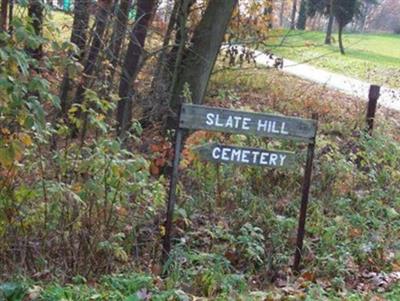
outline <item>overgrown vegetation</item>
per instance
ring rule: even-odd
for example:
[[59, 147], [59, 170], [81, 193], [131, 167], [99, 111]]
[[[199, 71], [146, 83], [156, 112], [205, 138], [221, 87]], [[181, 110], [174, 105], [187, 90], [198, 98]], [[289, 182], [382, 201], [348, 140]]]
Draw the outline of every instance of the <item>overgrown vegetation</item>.
[[[381, 111], [376, 121], [377, 126], [372, 137], [364, 132], [364, 103], [329, 90], [285, 75], [275, 70], [232, 67], [213, 73], [206, 97], [207, 104], [216, 106], [308, 117], [314, 112], [319, 113], [319, 131], [302, 270], [298, 275], [291, 270], [294, 249], [305, 153], [305, 145], [242, 136], [196, 132], [188, 136], [180, 168], [179, 199], [174, 218], [174, 249], [165, 266], [160, 266], [161, 240], [165, 233], [164, 222], [167, 185], [166, 176], [171, 166], [173, 130], [162, 132], [156, 123], [144, 128], [135, 119], [124, 140], [115, 137], [115, 123], [111, 117], [119, 99], [109, 92], [108, 80], [100, 76], [92, 85], [85, 86], [82, 102], [72, 104], [61, 119], [58, 88], [66, 71], [72, 79], [82, 72], [77, 46], [51, 37], [61, 35], [57, 27], [46, 26], [45, 36], [38, 35], [25, 15], [13, 19], [14, 33], [0, 32], [0, 280], [0, 300], [189, 300], [199, 298], [214, 300], [343, 300], [398, 299], [400, 271], [400, 171], [400, 141], [397, 113]], [[298, 157], [292, 169], [282, 170], [216, 165], [200, 161], [195, 152], [197, 146], [213, 141], [295, 151]], [[33, 58], [30, 50], [44, 45], [43, 58]], [[82, 138], [70, 134], [83, 126], [86, 121], [87, 135]], [[149, 80], [136, 88], [139, 92], [151, 90]], [[107, 61], [102, 61], [98, 68], [108, 75]]]

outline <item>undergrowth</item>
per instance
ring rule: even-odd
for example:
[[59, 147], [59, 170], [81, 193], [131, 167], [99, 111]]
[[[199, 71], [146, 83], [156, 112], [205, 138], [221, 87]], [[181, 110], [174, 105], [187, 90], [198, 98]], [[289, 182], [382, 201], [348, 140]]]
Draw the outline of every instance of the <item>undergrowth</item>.
[[[379, 114], [372, 137], [364, 132], [364, 103], [331, 91], [270, 70], [239, 70], [221, 71], [215, 74], [209, 90], [208, 101], [211, 105], [304, 117], [309, 117], [313, 111], [319, 113], [319, 126], [301, 274], [296, 275], [291, 268], [294, 249], [301, 187], [304, 170], [305, 145], [260, 138], [197, 132], [188, 137], [182, 160], [178, 203], [174, 218], [174, 247], [170, 258], [164, 267], [160, 266], [160, 243], [165, 231], [163, 225], [167, 183], [163, 174], [171, 165], [171, 144], [150, 129], [144, 131], [136, 122], [127, 145], [115, 138], [108, 113], [115, 103], [89, 90], [80, 108], [89, 114], [90, 138], [83, 142], [69, 138], [71, 129], [62, 122], [52, 122], [59, 106], [51, 81], [35, 72], [41, 65], [21, 49], [36, 44], [29, 27], [21, 26], [17, 41], [2, 33], [1, 58], [7, 62], [0, 67], [1, 96], [0, 183], [0, 276], [4, 281], [0, 286], [0, 300], [189, 300], [195, 296], [216, 300], [366, 300], [375, 296], [395, 301], [400, 291], [396, 278], [400, 268], [400, 171], [400, 149], [398, 128], [391, 112]], [[200, 161], [193, 150], [197, 146], [212, 141], [265, 148], [292, 150], [298, 155], [291, 169], [282, 170], [216, 165]], [[44, 61], [52, 66], [54, 75], [64, 72], [66, 67], [80, 69], [67, 55], [74, 47], [52, 44], [53, 56]], [[77, 108], [73, 106], [69, 113], [73, 122]]]

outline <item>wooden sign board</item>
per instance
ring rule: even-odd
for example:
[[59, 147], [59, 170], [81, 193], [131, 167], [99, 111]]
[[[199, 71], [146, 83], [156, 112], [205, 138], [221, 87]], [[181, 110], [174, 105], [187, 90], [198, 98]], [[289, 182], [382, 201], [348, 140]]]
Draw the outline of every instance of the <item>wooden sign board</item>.
[[207, 144], [195, 148], [194, 151], [198, 153], [203, 160], [205, 160], [220, 163], [225, 163], [243, 165], [263, 166], [266, 167], [279, 168], [288, 167], [294, 163], [294, 153], [290, 152], [280, 151], [266, 150], [255, 148], [240, 147], [217, 144]]
[[316, 134], [317, 124], [315, 120], [260, 113], [247, 112], [218, 108], [189, 104], [183, 104], [181, 109], [180, 122], [180, 128], [186, 129], [214, 131], [248, 135], [254, 135], [264, 137], [268, 137], [309, 142], [313, 140]]
[[[183, 131], [187, 129], [213, 131], [237, 134], [252, 135], [304, 142], [308, 143], [307, 158], [302, 189], [302, 194], [294, 263], [294, 269], [299, 272], [305, 229], [305, 225], [309, 194], [317, 128], [317, 115], [313, 115], [313, 119], [304, 119], [271, 114], [248, 112], [240, 111], [189, 104], [182, 104], [179, 123], [176, 133], [176, 137], [173, 167], [168, 198], [166, 222], [165, 226], [166, 230], [163, 243], [163, 264], [167, 260], [171, 247], [171, 240], [174, 208], [176, 200], [176, 194], [179, 171], [179, 163], [183, 138]], [[201, 145], [197, 150], [202, 158], [216, 162], [235, 164], [243, 164], [276, 168], [289, 167], [294, 161], [294, 153], [279, 151], [265, 150], [254, 148], [220, 145], [220, 144]]]

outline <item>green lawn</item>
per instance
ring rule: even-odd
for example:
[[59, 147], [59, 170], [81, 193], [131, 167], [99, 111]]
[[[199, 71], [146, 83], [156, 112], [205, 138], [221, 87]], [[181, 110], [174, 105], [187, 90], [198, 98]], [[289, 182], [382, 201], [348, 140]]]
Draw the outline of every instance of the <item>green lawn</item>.
[[46, 31], [45, 34], [50, 34], [45, 37], [50, 38], [51, 38], [54, 32], [58, 32], [57, 39], [57, 40], [61, 42], [64, 41], [69, 41], [72, 27], [73, 19], [72, 15], [66, 13], [62, 11], [54, 10], [49, 14], [48, 13], [48, 18], [46, 19], [47, 25], [51, 28], [53, 33]]
[[333, 34], [334, 40], [332, 45], [324, 45], [325, 34], [321, 32], [293, 31], [275, 31], [271, 33], [271, 39], [267, 42], [271, 50], [276, 54], [298, 62], [305, 62], [335, 72], [358, 78], [369, 82], [396, 88], [400, 88], [400, 35], [390, 34], [363, 34], [345, 33], [344, 36], [345, 55], [341, 55], [338, 48], [337, 34]]

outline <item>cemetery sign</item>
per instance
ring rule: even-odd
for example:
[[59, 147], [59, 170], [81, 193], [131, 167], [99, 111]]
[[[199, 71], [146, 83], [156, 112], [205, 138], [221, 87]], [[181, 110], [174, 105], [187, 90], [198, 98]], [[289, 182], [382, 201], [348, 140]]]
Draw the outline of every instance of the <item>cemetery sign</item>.
[[[302, 189], [302, 194], [294, 264], [294, 269], [299, 270], [304, 237], [306, 216], [309, 194], [317, 128], [317, 116], [313, 114], [313, 119], [305, 119], [272, 114], [241, 111], [190, 104], [183, 104], [180, 112], [179, 125], [176, 132], [174, 159], [167, 206], [167, 215], [165, 227], [165, 234], [163, 244], [163, 260], [165, 264], [171, 249], [171, 237], [173, 222], [173, 215], [176, 198], [176, 190], [178, 179], [179, 164], [182, 146], [183, 131], [192, 130], [202, 130], [255, 136], [289, 140], [308, 144], [307, 158]], [[295, 154], [287, 151], [267, 150], [249, 147], [244, 147], [215, 144], [206, 144], [195, 148], [202, 158], [211, 162], [258, 166], [272, 168], [287, 168], [293, 165]]]

